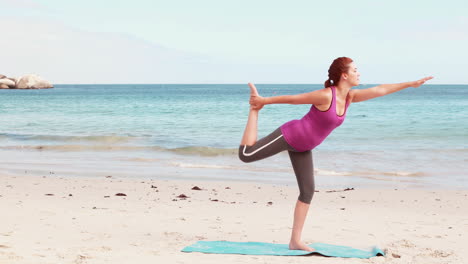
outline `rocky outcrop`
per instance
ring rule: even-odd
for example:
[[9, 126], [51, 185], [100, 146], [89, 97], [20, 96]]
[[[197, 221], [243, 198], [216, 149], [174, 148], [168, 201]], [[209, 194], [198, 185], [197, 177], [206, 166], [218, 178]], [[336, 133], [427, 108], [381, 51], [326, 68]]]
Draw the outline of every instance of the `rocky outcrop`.
[[25, 75], [18, 79], [16, 83], [16, 88], [21, 89], [35, 89], [52, 88], [53, 86], [47, 81], [36, 75], [32, 74], [28, 75]]
[[4, 85], [8, 86], [6, 87], [8, 88], [12, 87], [13, 89], [16, 85], [16, 82], [6, 78], [2, 78], [4, 79], [0, 79], [0, 85], [6, 86]]
[[49, 82], [36, 75], [32, 74], [28, 74], [21, 77], [17, 79], [13, 78], [8, 78], [4, 75], [0, 75], [0, 89], [36, 89], [53, 88], [53, 85]]

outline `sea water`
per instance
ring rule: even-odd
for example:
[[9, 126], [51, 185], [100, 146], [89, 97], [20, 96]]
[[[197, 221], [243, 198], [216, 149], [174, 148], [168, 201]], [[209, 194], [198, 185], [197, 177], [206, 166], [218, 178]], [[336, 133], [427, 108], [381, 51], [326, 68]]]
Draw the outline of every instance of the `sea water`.
[[[54, 89], [34, 90], [0, 90], [0, 172], [12, 174], [36, 173], [41, 175], [86, 176], [118, 175], [124, 177], [145, 177], [169, 179], [258, 181], [282, 184], [294, 184], [295, 178], [286, 152], [255, 163], [245, 164], [237, 159], [237, 149], [247, 120], [249, 92], [248, 86], [243, 84], [157, 84], [153, 85], [56, 85]], [[345, 122], [312, 152], [318, 185], [340, 186], [377, 184], [388, 186], [468, 187], [467, 144], [468, 140], [468, 85], [424, 85], [418, 88], [409, 88], [390, 95], [350, 105]], [[266, 105], [259, 114], [259, 137], [265, 136], [287, 121], [300, 118], [309, 111], [310, 105], [284, 105]], [[322, 88], [322, 85], [306, 84], [258, 84], [257, 88], [262, 96], [305, 93]], [[373, 85], [362, 85], [353, 89], [365, 89]]]

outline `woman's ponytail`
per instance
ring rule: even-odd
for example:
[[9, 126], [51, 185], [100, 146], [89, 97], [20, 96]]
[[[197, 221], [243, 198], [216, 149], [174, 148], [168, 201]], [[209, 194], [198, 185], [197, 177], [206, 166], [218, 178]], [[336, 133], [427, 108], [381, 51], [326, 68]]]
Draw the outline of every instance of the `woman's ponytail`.
[[340, 57], [336, 59], [335, 59], [331, 65], [328, 71], [328, 80], [324, 82], [325, 88], [329, 87], [333, 85], [337, 86], [340, 80], [341, 74], [347, 72], [349, 67], [349, 64], [353, 62], [353, 60], [347, 57]]

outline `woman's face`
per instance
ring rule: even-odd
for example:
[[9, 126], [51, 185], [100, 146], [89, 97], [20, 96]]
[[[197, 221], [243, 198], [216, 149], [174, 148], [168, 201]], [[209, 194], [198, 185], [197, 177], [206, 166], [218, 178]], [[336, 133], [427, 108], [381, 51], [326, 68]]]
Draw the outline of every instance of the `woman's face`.
[[344, 78], [346, 82], [347, 82], [352, 86], [358, 86], [359, 84], [359, 80], [360, 74], [357, 70], [356, 66], [355, 66], [354, 62], [350, 64], [349, 63], [349, 68], [347, 73], [345, 74], [343, 74], [342, 78]]

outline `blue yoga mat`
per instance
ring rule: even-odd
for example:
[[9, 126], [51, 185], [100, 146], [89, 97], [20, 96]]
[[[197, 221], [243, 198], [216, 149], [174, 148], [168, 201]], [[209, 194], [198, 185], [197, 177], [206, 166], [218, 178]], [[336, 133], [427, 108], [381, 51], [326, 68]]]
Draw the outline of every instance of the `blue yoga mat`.
[[360, 258], [364, 259], [376, 256], [384, 256], [384, 252], [377, 247], [374, 247], [370, 250], [365, 250], [357, 249], [345, 246], [341, 246], [322, 243], [316, 243], [308, 245], [316, 250], [311, 252], [300, 250], [290, 250], [287, 244], [279, 244], [256, 242], [241, 242], [219, 241], [199, 241], [192, 245], [185, 247], [181, 252], [199, 252], [206, 253], [229, 254], [260, 255], [294, 256], [307, 255], [316, 253], [325, 256], [332, 257], [355, 258]]

